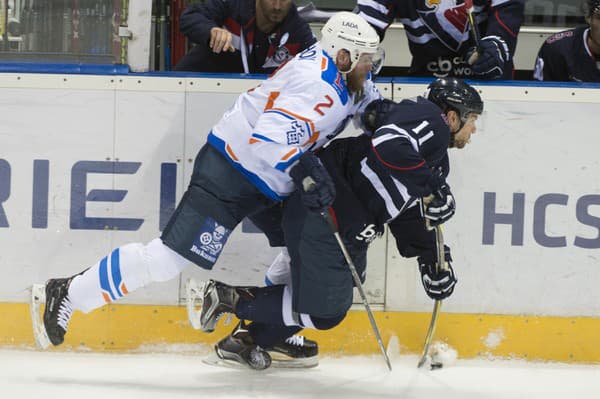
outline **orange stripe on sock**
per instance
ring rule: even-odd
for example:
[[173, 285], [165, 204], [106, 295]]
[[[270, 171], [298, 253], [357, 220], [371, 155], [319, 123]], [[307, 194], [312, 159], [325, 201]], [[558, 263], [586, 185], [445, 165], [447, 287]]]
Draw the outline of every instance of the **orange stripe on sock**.
[[128, 291], [124, 283], [122, 283], [120, 287], [121, 292], [125, 295], [128, 294]]
[[106, 292], [102, 292], [102, 295], [106, 303], [110, 303], [111, 301], [109, 296]]

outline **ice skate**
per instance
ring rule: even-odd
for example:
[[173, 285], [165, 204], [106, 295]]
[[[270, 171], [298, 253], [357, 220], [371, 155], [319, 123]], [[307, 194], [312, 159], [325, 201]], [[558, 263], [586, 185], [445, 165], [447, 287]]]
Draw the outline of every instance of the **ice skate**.
[[250, 287], [235, 287], [213, 280], [208, 280], [204, 286], [202, 297], [202, 308], [200, 312], [200, 326], [203, 332], [213, 332], [219, 319], [227, 313], [233, 313], [241, 295], [249, 298], [253, 297], [249, 290]]
[[[67, 329], [73, 310], [68, 294], [68, 289], [73, 277], [68, 278], [48, 280], [45, 286], [36, 284], [32, 286], [32, 292], [30, 308], [36, 344], [43, 349], [47, 348], [51, 344], [56, 346], [63, 343]], [[40, 305], [42, 302], [46, 303], [42, 321], [40, 315]]]
[[244, 322], [240, 321], [236, 326], [231, 334], [224, 338], [215, 345], [216, 356], [209, 357], [203, 360], [205, 363], [215, 365], [231, 367], [240, 367], [249, 368], [255, 370], [263, 370], [268, 368], [271, 364], [271, 358], [269, 354], [259, 346], [255, 344], [247, 329]]
[[273, 367], [284, 368], [303, 368], [316, 367], [318, 364], [318, 343], [303, 336], [299, 335], [293, 335], [265, 350], [272, 356]]

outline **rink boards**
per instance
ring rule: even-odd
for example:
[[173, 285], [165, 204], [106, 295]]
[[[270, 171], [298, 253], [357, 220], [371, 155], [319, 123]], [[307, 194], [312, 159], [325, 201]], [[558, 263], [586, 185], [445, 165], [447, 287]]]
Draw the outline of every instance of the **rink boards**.
[[[478, 84], [487, 107], [471, 144], [464, 150], [451, 150], [451, 184], [458, 203], [457, 215], [445, 228], [459, 282], [455, 294], [445, 303], [436, 338], [447, 340], [464, 357], [484, 354], [570, 361], [600, 361], [592, 336], [600, 330], [600, 301], [598, 259], [600, 244], [600, 197], [599, 160], [600, 90], [592, 85], [564, 86]], [[3, 122], [0, 129], [0, 264], [5, 276], [0, 283], [0, 313], [11, 316], [0, 321], [0, 343], [6, 345], [32, 345], [26, 305], [28, 285], [51, 277], [69, 275], [91, 265], [115, 247], [131, 241], [146, 242], [159, 234], [186, 186], [195, 154], [213, 125], [241, 91], [255, 86], [260, 80], [186, 76], [37, 74], [5, 73], [0, 75]], [[178, 279], [135, 292], [118, 306], [103, 308], [88, 316], [75, 315], [66, 346], [127, 350], [147, 345], [216, 341], [219, 337], [195, 332], [188, 326], [182, 304], [184, 282], [190, 277], [202, 279], [210, 275], [192, 266]], [[421, 289], [415, 261], [400, 259], [391, 238], [385, 237], [371, 247], [366, 289], [386, 341], [395, 334], [406, 351], [419, 352], [433, 305]], [[277, 252], [246, 223], [234, 233], [211, 277], [242, 284], [260, 284], [269, 261]], [[330, 332], [317, 334], [323, 351], [342, 353], [377, 353], [362, 306], [357, 306], [344, 324]], [[423, 93], [426, 80], [399, 80], [379, 82], [382, 93], [397, 100]]]

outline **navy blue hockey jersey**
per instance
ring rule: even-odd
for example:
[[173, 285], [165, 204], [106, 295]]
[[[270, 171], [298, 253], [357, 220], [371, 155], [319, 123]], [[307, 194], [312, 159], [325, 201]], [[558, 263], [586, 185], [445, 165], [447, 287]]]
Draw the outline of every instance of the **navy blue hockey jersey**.
[[[474, 45], [469, 33], [469, 26], [465, 3], [461, 0], [358, 0], [359, 15], [366, 19], [377, 31], [382, 39], [388, 26], [397, 18], [404, 26], [409, 43], [409, 47], [412, 57], [409, 73], [414, 76], [430, 76], [443, 77], [447, 76], [468, 77], [473, 74], [470, 67], [463, 58], [466, 52]], [[500, 36], [507, 42], [511, 56], [515, 52], [518, 33], [524, 18], [524, 0], [473, 0], [473, 7], [475, 18], [481, 36]], [[512, 59], [505, 64], [503, 79], [512, 79], [513, 66]]]
[[[397, 241], [400, 252], [405, 256], [422, 255], [416, 248], [431, 250], [435, 249], [435, 237], [425, 230], [424, 222], [419, 213], [416, 200], [433, 192], [432, 168], [442, 167], [445, 177], [449, 171], [447, 151], [451, 133], [439, 107], [422, 97], [412, 100], [403, 100], [388, 115], [383, 125], [370, 137], [366, 135], [335, 140], [319, 153], [319, 157], [331, 175], [336, 186], [336, 199], [333, 206], [341, 234], [345, 239], [358, 245], [363, 241], [365, 246], [388, 224]], [[411, 224], [410, 232], [404, 227], [407, 222]], [[415, 235], [412, 239], [406, 234]]]
[[[256, 26], [256, 0], [208, 0], [199, 4], [190, 6], [182, 14], [180, 20], [181, 30], [195, 45], [176, 66], [176, 70], [202, 72], [253, 73], [269, 74], [286, 61], [316, 42], [308, 23], [300, 17], [294, 4], [290, 8], [289, 13], [277, 28], [268, 34], [261, 32]], [[223, 27], [232, 33], [235, 52], [223, 52], [216, 54], [208, 47], [212, 27]]]
[[560, 32], [553, 35], [548, 38], [541, 47], [536, 60], [534, 74], [534, 78], [541, 81], [567, 81], [590, 82], [600, 82], [600, 55], [593, 55], [587, 44], [587, 36], [590, 30], [586, 26]]

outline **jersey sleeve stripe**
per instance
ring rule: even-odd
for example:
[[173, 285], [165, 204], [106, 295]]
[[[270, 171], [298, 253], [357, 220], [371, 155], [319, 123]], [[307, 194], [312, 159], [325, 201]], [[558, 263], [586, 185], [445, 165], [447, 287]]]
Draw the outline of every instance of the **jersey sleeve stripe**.
[[[408, 132], [401, 128], [393, 124], [388, 124], [390, 125], [385, 125], [379, 128], [377, 132], [381, 131], [385, 131], [386, 129], [395, 131], [397, 134], [391, 133], [387, 133], [372, 140], [374, 146], [375, 146], [381, 143], [375, 143], [379, 137], [384, 137], [390, 135], [399, 138], [403, 138], [409, 141], [415, 151], [419, 151], [419, 144]], [[383, 140], [386, 141], [388, 140]]]
[[377, 137], [372, 140], [373, 146], [377, 146], [381, 144], [390, 140], [402, 138], [396, 134], [390, 133], [388, 133]]
[[275, 91], [271, 92], [268, 98], [267, 102], [265, 106], [264, 111], [266, 111], [272, 108], [276, 99], [279, 97], [280, 93], [279, 91]]
[[280, 159], [283, 161], [289, 160], [288, 159], [299, 151], [298, 148], [294, 148], [286, 154]]
[[494, 17], [506, 32], [513, 37], [517, 37], [517, 34], [506, 25], [500, 18], [498, 11], [496, 10], [494, 14]]
[[362, 11], [357, 15], [359, 15], [371, 24], [379, 28], [380, 29], [385, 30], [389, 24], [385, 21], [382, 21], [376, 18], [372, 17]]
[[409, 167], [402, 167], [395, 165], [389, 163], [383, 160], [377, 151], [375, 147], [373, 147], [373, 151], [378, 160], [385, 166], [395, 170], [407, 171], [412, 170], [418, 169], [426, 164], [426, 161], [424, 160], [413, 166]]
[[258, 134], [253, 132], [252, 137], [249, 141], [251, 145], [252, 144], [258, 142], [273, 142], [275, 141], [263, 135]]
[[369, 181], [378, 194], [380, 195], [384, 202], [387, 212], [391, 219], [395, 218], [398, 215], [399, 211], [394, 202], [392, 198], [386, 189], [383, 183], [380, 179], [378, 175], [368, 166], [366, 158], [361, 161], [361, 172]]
[[[282, 158], [283, 162], [280, 162], [275, 165], [275, 169], [279, 170], [280, 171], [285, 172], [289, 166], [291, 166], [302, 154], [302, 153], [298, 148], [295, 149], [291, 151]], [[291, 157], [285, 160], [283, 159], [287, 157]]]
[[388, 13], [388, 9], [385, 5], [380, 4], [373, 0], [359, 0], [358, 3], [362, 6], [369, 7], [375, 10], [384, 15]]
[[238, 158], [233, 151], [229, 145], [230, 144], [226, 144], [225, 146], [225, 150], [231, 159], [236, 162], [239, 162], [239, 160]]

